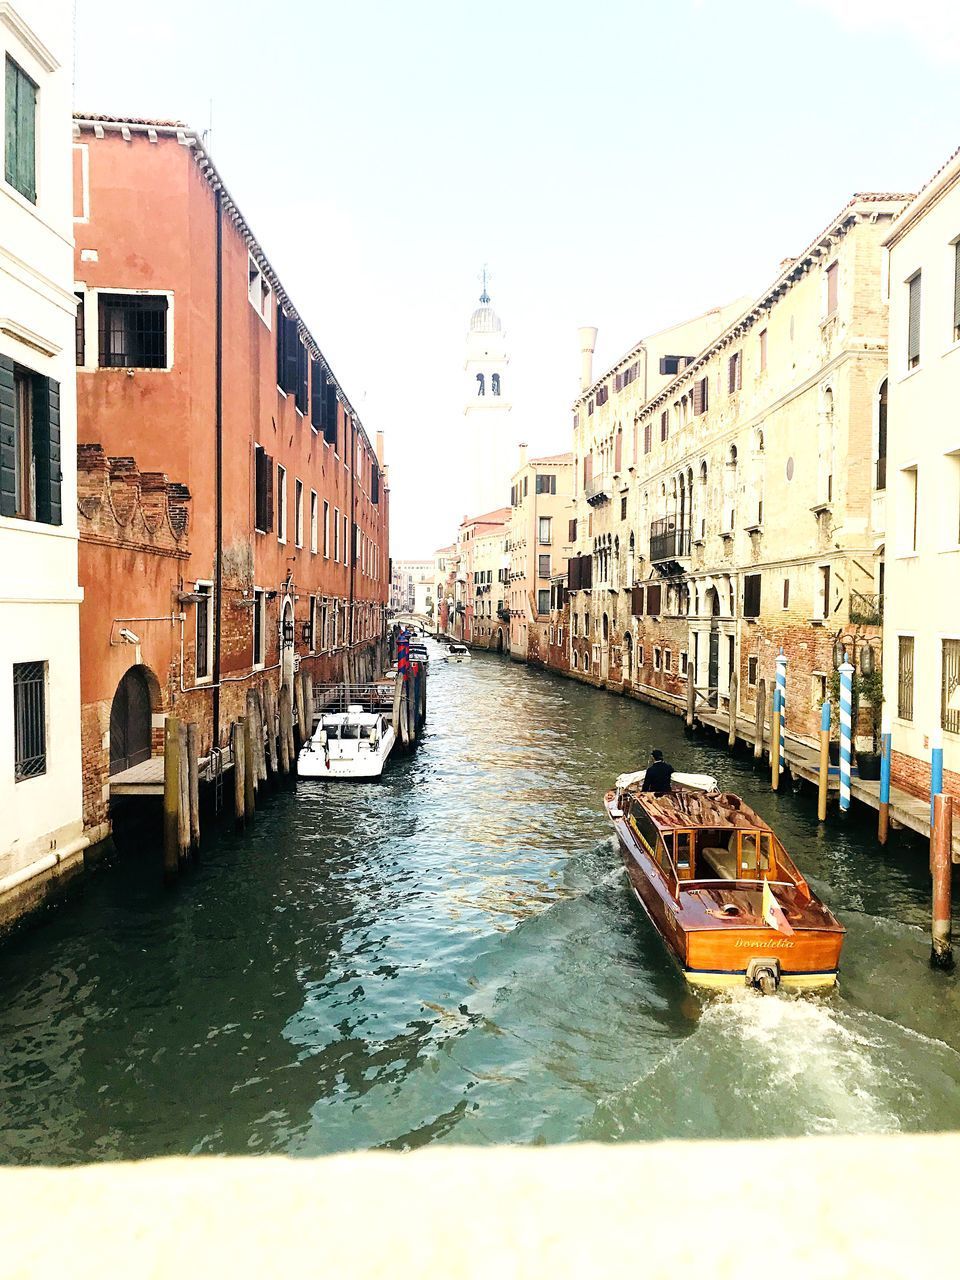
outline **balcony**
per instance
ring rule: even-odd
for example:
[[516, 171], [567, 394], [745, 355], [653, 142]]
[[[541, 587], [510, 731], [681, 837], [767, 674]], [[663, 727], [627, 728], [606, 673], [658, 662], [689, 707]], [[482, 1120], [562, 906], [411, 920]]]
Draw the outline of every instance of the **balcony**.
[[510, 608], [505, 606], [497, 609], [497, 617], [500, 621], [509, 622], [511, 614]]
[[689, 529], [677, 528], [676, 517], [665, 517], [652, 522], [650, 529], [650, 558], [652, 563], [675, 561], [690, 555], [691, 534]]
[[584, 495], [589, 505], [597, 506], [610, 500], [612, 489], [612, 482], [610, 477], [606, 475], [593, 476], [584, 483]]
[[883, 616], [883, 596], [877, 593], [862, 593], [851, 589], [850, 596], [849, 619], [853, 624], [878, 626], [882, 624]]

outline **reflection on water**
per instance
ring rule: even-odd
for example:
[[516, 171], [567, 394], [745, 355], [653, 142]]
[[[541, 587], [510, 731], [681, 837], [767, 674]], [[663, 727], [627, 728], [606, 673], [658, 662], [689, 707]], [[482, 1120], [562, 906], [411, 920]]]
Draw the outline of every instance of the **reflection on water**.
[[[411, 1148], [429, 1142], [538, 1142], [940, 1128], [960, 1126], [960, 1026], [956, 980], [927, 968], [927, 881], [922, 852], [904, 843], [878, 851], [869, 822], [855, 818], [817, 829], [810, 799], [771, 793], [751, 762], [684, 735], [680, 720], [503, 660], [481, 658], [431, 673], [428, 733], [416, 757], [396, 762], [378, 785], [309, 784], [271, 798], [246, 838], [226, 832], [208, 843], [202, 864], [171, 894], [158, 890], [157, 852], [145, 849], [91, 879], [83, 895], [0, 953], [0, 1138], [6, 1161], [66, 1161], [204, 1151], [317, 1153], [357, 1147]], [[705, 1000], [691, 993], [626, 889], [600, 800], [614, 775], [642, 764], [655, 744], [679, 767], [713, 772], [762, 811], [848, 929], [841, 993], [829, 999], [760, 998], [746, 992]]]

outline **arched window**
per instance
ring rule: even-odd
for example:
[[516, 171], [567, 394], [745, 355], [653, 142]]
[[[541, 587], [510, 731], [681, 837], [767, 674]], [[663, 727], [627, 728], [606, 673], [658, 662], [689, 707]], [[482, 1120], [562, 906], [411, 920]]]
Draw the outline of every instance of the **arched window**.
[[493, 396], [500, 396], [501, 392], [501, 377], [499, 372], [493, 372], [491, 376], [491, 392]]
[[724, 530], [731, 531], [735, 528], [736, 509], [738, 454], [736, 446], [731, 444], [727, 454], [724, 478]]
[[878, 402], [878, 418], [877, 451], [875, 486], [877, 490], [886, 490], [887, 424], [888, 381], [884, 379], [879, 389]]
[[620, 545], [619, 536], [617, 535], [614, 540], [614, 574], [617, 585], [620, 585]]
[[632, 530], [629, 537], [627, 566], [627, 586], [632, 587], [635, 583], [635, 536]]
[[698, 526], [699, 539], [704, 539], [706, 532], [706, 517], [708, 506], [707, 493], [708, 471], [706, 460], [702, 460], [700, 465], [699, 474]]
[[625, 632], [623, 639], [623, 647], [622, 674], [624, 682], [632, 682], [633, 655], [633, 639], [630, 632]]
[[819, 429], [818, 500], [824, 503], [832, 501], [833, 495], [835, 445], [834, 395], [830, 387], [823, 389]]

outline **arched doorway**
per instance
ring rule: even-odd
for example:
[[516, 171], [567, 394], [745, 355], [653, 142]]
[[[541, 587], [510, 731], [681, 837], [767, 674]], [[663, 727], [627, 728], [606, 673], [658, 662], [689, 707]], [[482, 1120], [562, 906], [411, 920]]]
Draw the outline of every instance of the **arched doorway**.
[[284, 600], [281, 615], [281, 646], [282, 664], [281, 669], [282, 683], [287, 684], [292, 693], [293, 685], [295, 650], [294, 627], [294, 607], [292, 601], [288, 595]]
[[718, 591], [712, 587], [707, 591], [706, 600], [711, 620], [709, 638], [708, 685], [708, 705], [712, 708], [718, 707], [719, 653], [719, 627], [720, 603]]
[[503, 629], [498, 627], [496, 638], [496, 651], [498, 654], [502, 654], [504, 645]]
[[149, 687], [143, 667], [135, 666], [128, 670], [119, 683], [112, 702], [110, 721], [110, 777], [145, 761], [151, 757], [151, 743], [152, 711]]
[[607, 679], [609, 675], [609, 620], [608, 616], [605, 612], [602, 616], [601, 633], [602, 642], [600, 653], [600, 675], [602, 679]]
[[631, 632], [625, 632], [623, 640], [623, 662], [622, 667], [623, 679], [625, 683], [631, 683], [633, 676], [633, 642]]

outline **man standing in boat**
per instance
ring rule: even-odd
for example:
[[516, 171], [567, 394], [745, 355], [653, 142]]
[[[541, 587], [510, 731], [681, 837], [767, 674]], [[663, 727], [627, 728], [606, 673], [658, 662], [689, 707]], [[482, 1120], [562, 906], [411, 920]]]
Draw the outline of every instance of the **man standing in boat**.
[[674, 772], [673, 766], [664, 760], [662, 751], [654, 748], [651, 752], [652, 763], [645, 770], [642, 788], [642, 792], [652, 792], [659, 795], [668, 793], [671, 788], [671, 779]]

